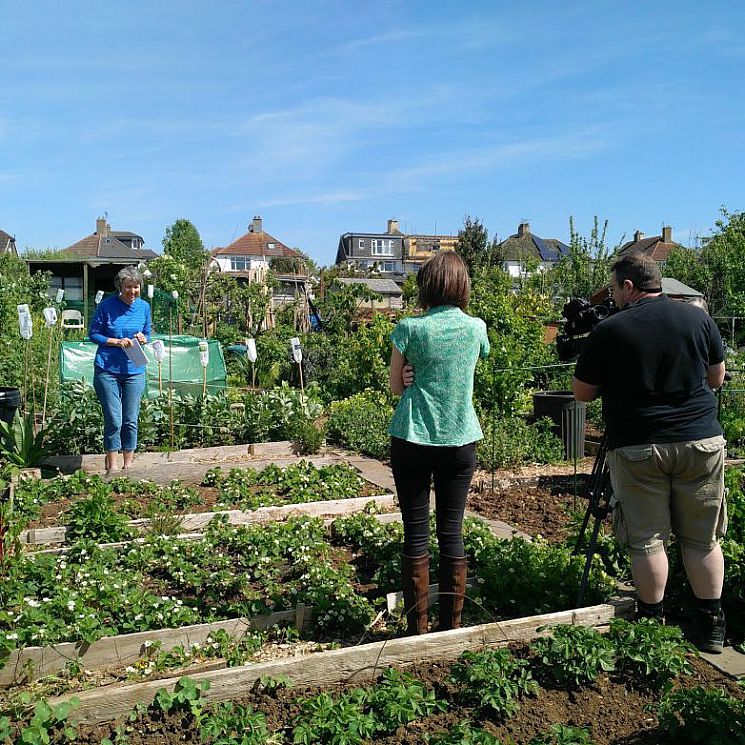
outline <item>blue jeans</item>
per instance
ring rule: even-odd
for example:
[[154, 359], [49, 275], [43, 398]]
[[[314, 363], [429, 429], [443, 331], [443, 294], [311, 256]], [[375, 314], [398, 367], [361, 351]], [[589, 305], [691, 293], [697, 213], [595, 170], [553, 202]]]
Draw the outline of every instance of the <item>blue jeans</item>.
[[108, 372], [95, 366], [93, 385], [103, 410], [104, 422], [104, 447], [106, 452], [127, 451], [134, 451], [137, 445], [138, 419], [140, 403], [145, 387], [145, 374], [122, 374]]

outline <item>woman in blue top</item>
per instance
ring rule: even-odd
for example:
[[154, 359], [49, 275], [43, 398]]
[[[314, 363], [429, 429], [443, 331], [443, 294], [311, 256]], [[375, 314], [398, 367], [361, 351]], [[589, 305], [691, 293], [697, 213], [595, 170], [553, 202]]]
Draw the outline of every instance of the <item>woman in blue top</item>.
[[[462, 536], [462, 525], [466, 500], [476, 463], [475, 443], [483, 436], [472, 402], [474, 371], [478, 358], [489, 356], [489, 344], [485, 323], [464, 313], [471, 292], [467, 267], [455, 252], [443, 252], [430, 259], [417, 274], [420, 304], [426, 311], [424, 316], [400, 319], [391, 336], [393, 344], [390, 371], [390, 386], [393, 394], [402, 394], [391, 422], [391, 462], [404, 524], [404, 548], [402, 560], [402, 582], [409, 633], [426, 634], [429, 578], [429, 520], [430, 486], [434, 481], [439, 562], [440, 631], [460, 627], [467, 572], [467, 564]], [[410, 365], [417, 374], [413, 384]]]
[[90, 327], [89, 339], [98, 344], [94, 370], [94, 387], [103, 410], [104, 424], [105, 469], [107, 474], [117, 470], [117, 452], [123, 450], [123, 468], [128, 468], [132, 463], [137, 443], [138, 421], [140, 402], [145, 386], [145, 366], [135, 366], [126, 354], [125, 349], [133, 346], [135, 338], [141, 345], [150, 341], [151, 325], [151, 306], [139, 297], [143, 279], [136, 267], [125, 267], [119, 271], [114, 280], [118, 295], [106, 298], [98, 306]]

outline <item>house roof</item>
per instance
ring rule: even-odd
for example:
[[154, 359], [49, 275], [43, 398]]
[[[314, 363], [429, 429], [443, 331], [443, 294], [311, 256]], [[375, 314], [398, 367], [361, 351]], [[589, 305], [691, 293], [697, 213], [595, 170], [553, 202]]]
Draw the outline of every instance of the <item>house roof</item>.
[[618, 253], [618, 257], [637, 252], [642, 253], [649, 256], [656, 261], [660, 262], [665, 261], [668, 255], [672, 249], [679, 246], [675, 242], [663, 242], [663, 236], [654, 236], [626, 242], [620, 249]]
[[212, 256], [236, 255], [245, 256], [261, 256], [274, 257], [278, 256], [301, 257], [300, 252], [288, 247], [270, 234], [263, 231], [250, 231], [225, 247], [217, 247], [210, 252]]
[[[696, 290], [674, 278], [666, 277], [662, 277], [661, 282], [662, 292], [669, 297], [677, 299], [694, 299], [699, 298], [703, 299], [704, 295], [700, 291]], [[595, 291], [591, 297], [591, 302], [596, 303], [600, 302], [608, 296], [611, 285], [607, 284]]]
[[363, 278], [335, 278], [337, 282], [348, 285], [355, 284], [364, 284], [371, 290], [377, 293], [385, 295], [401, 295], [403, 290], [391, 279]]
[[84, 257], [93, 257], [105, 259], [130, 259], [134, 261], [156, 258], [158, 254], [148, 249], [133, 249], [118, 240], [114, 234], [101, 235], [94, 233], [63, 249], [63, 253]]
[[518, 233], [507, 238], [499, 244], [504, 261], [519, 261], [528, 258], [534, 258], [541, 261], [556, 262], [561, 256], [569, 253], [569, 246], [558, 240], [549, 238], [543, 239], [526, 230], [522, 234]]
[[9, 234], [4, 231], [0, 229], [0, 251], [4, 250], [9, 244], [15, 244], [15, 238]]

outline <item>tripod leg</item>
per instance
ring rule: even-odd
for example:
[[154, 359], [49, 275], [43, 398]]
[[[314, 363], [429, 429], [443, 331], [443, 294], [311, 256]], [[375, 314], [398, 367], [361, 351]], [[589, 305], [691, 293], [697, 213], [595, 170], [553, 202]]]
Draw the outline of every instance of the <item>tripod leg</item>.
[[596, 516], [589, 545], [587, 550], [585, 563], [581, 580], [575, 604], [575, 608], [581, 608], [584, 600], [584, 596], [588, 585], [592, 562], [596, 552], [597, 538], [602, 520], [602, 516]]

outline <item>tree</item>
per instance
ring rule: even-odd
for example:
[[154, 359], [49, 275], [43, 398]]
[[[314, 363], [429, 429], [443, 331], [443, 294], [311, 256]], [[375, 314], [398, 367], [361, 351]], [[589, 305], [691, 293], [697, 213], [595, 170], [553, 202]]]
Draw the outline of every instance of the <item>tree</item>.
[[665, 266], [665, 273], [703, 292], [712, 315], [745, 315], [745, 212], [728, 212], [726, 208], [721, 207], [721, 218], [717, 220], [712, 235], [701, 238], [702, 250], [676, 248], [668, 256]]
[[174, 224], [166, 228], [163, 242], [164, 255], [168, 255], [178, 262], [183, 264], [187, 267], [193, 268], [198, 272], [205, 262], [207, 254], [197, 229], [190, 221], [182, 218], [176, 220]]
[[277, 274], [294, 274], [309, 275], [317, 273], [317, 266], [313, 260], [305, 254], [298, 251], [299, 256], [278, 256], [271, 259], [270, 264], [270, 268]]
[[610, 267], [620, 242], [614, 249], [607, 249], [606, 240], [608, 221], [603, 221], [602, 228], [596, 215], [589, 238], [584, 237], [575, 230], [573, 217], [569, 217], [570, 237], [569, 254], [561, 257], [552, 271], [552, 280], [554, 284], [554, 293], [559, 296], [588, 298], [610, 280]]
[[464, 225], [458, 234], [455, 251], [462, 257], [472, 277], [477, 267], [488, 262], [490, 251], [488, 233], [482, 222], [477, 218], [466, 215], [464, 219]]

